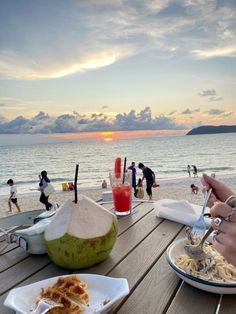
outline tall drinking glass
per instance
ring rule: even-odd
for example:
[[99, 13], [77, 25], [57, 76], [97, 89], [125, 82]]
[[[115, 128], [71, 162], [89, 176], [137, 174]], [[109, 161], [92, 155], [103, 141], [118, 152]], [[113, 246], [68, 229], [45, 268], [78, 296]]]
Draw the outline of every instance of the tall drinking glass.
[[132, 209], [132, 186], [131, 182], [132, 176], [132, 172], [130, 171], [125, 172], [124, 179], [122, 173], [120, 177], [117, 177], [113, 170], [109, 172], [110, 182], [112, 190], [113, 199], [115, 212], [116, 214], [122, 216], [130, 214]]

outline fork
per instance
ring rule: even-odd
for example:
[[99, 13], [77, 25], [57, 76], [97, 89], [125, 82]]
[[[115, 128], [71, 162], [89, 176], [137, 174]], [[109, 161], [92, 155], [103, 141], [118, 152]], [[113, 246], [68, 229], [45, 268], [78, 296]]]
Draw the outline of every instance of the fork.
[[[206, 224], [204, 218], [204, 214], [206, 206], [211, 194], [212, 190], [212, 188], [209, 189], [209, 190], [205, 192], [204, 199], [203, 208], [202, 206], [202, 211], [199, 218], [198, 219], [194, 224], [191, 231], [191, 235], [192, 239], [193, 239], [200, 236], [202, 237], [205, 233], [206, 229]], [[211, 177], [214, 178], [215, 178], [215, 173], [211, 173]]]
[[212, 226], [211, 226], [205, 234], [201, 240], [199, 244], [195, 245], [185, 245], [184, 248], [185, 252], [192, 258], [196, 259], [197, 260], [201, 260], [205, 258], [206, 254], [203, 250], [203, 245], [205, 241], [208, 237], [214, 230]]
[[[45, 314], [49, 312], [49, 310], [50, 310], [56, 307], [64, 307], [63, 305], [54, 301], [50, 299], [45, 298], [41, 298], [34, 309], [31, 313], [34, 314]], [[81, 308], [86, 311], [86, 314], [98, 314], [100, 313], [90, 307], [81, 303], [79, 304]]]
[[63, 307], [63, 305], [54, 301], [50, 299], [45, 298], [41, 298], [32, 312], [32, 314], [44, 314], [48, 313], [48, 311], [56, 307]]
[[204, 218], [204, 214], [206, 206], [212, 191], [211, 187], [209, 190], [205, 192], [204, 201], [202, 209], [200, 216], [196, 222], [194, 224], [191, 231], [191, 234], [193, 238], [199, 237], [204, 235], [206, 230], [206, 224]]

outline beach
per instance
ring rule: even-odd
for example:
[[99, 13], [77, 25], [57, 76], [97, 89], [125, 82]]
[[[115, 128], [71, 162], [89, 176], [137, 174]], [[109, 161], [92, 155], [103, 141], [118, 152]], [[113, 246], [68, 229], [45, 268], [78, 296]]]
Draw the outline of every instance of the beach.
[[[187, 200], [192, 203], [197, 205], [201, 205], [203, 200], [203, 195], [201, 191], [202, 187], [201, 180], [201, 173], [198, 178], [189, 177], [178, 179], [163, 180], [157, 181], [161, 186], [157, 188], [153, 188], [153, 201], [162, 199], [166, 199]], [[34, 191], [34, 192], [22, 194], [18, 194], [18, 202], [20, 206], [22, 211], [26, 211], [40, 209], [44, 209], [44, 205], [39, 202], [40, 193], [38, 191]], [[107, 189], [103, 189], [100, 187], [92, 187], [88, 188], [78, 189], [78, 193], [85, 195], [95, 201], [101, 200], [103, 191], [110, 191], [109, 185]], [[57, 203], [60, 205], [68, 199], [74, 200], [74, 191], [57, 191], [50, 195], [49, 201], [52, 203]], [[12, 203], [12, 213], [8, 213], [8, 206], [7, 202], [8, 196], [0, 198], [0, 217], [5, 217], [17, 213], [17, 210]], [[225, 175], [217, 176], [217, 178], [226, 184], [234, 191], [236, 190], [236, 175], [235, 174], [231, 175]], [[191, 193], [190, 185], [193, 183], [199, 187], [199, 192], [196, 194]], [[145, 191], [145, 193], [144, 200], [149, 200]]]

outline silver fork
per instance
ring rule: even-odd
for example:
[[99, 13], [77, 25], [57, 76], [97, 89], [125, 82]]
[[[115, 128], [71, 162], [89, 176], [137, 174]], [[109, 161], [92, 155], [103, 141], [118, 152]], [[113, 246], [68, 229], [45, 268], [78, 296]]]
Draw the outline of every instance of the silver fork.
[[49, 313], [47, 312], [53, 308], [58, 307], [63, 307], [63, 305], [56, 302], [50, 299], [45, 298], [41, 298], [32, 312], [32, 314], [44, 314]]
[[192, 237], [195, 238], [204, 235], [206, 230], [206, 224], [204, 218], [204, 214], [206, 206], [212, 191], [211, 187], [209, 190], [205, 192], [204, 201], [201, 214], [197, 221], [195, 222], [191, 231]]
[[[209, 190], [205, 192], [204, 201], [201, 214], [200, 216], [193, 226], [191, 232], [192, 239], [194, 240], [194, 238], [201, 236], [201, 237], [205, 234], [206, 228], [206, 224], [204, 218], [204, 214], [206, 206], [212, 191], [212, 188], [209, 189]], [[215, 173], [211, 173], [211, 177], [214, 178], [215, 178]]]
[[184, 248], [185, 252], [192, 258], [196, 259], [197, 260], [201, 260], [205, 258], [206, 254], [203, 250], [203, 245], [208, 236], [214, 231], [213, 227], [210, 227], [206, 233], [201, 240], [199, 244], [193, 245], [185, 245]]
[[[48, 313], [49, 310], [54, 308], [57, 307], [63, 307], [63, 305], [54, 301], [50, 299], [45, 298], [41, 298], [34, 309], [31, 313], [34, 314], [44, 314]], [[86, 314], [100, 314], [94, 309], [92, 309], [92, 308], [81, 303], [79, 303], [80, 307], [82, 307], [84, 311], [85, 309]]]

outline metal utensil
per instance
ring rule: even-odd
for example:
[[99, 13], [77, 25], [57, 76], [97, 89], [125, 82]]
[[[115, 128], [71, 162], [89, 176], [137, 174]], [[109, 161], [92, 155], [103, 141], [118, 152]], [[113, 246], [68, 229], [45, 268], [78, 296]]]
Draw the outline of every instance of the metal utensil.
[[[50, 299], [45, 298], [41, 298], [43, 299], [40, 299], [35, 308], [31, 313], [34, 314], [45, 314], [49, 312], [49, 310], [50, 310], [56, 307], [64, 307], [63, 305], [54, 301]], [[99, 312], [97, 312], [93, 309], [92, 308], [81, 303], [79, 303], [79, 306], [84, 310], [86, 314], [99, 314]]]
[[201, 214], [197, 221], [195, 222], [191, 231], [192, 237], [195, 238], [204, 235], [206, 230], [206, 224], [204, 218], [204, 214], [206, 206], [212, 191], [211, 187], [209, 190], [205, 192], [204, 201]]
[[[212, 190], [212, 188], [209, 189], [209, 190], [205, 192], [204, 199], [204, 201], [201, 214], [200, 215], [200, 216], [193, 226], [191, 231], [192, 239], [193, 239], [200, 236], [204, 236], [206, 229], [206, 225], [204, 217], [204, 214], [206, 206], [211, 194]], [[211, 177], [214, 178], [215, 178], [215, 173], [211, 173]]]
[[196, 259], [197, 260], [201, 260], [205, 258], [206, 254], [203, 250], [203, 245], [208, 236], [213, 232], [213, 228], [211, 226], [203, 237], [199, 244], [195, 245], [185, 245], [184, 248], [185, 252], [192, 258]]
[[49, 313], [47, 312], [53, 308], [58, 307], [63, 307], [63, 305], [56, 302], [50, 299], [45, 298], [41, 298], [32, 312], [32, 314], [44, 314]]

